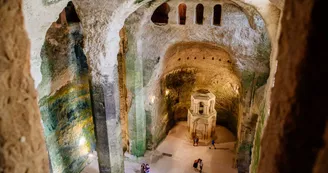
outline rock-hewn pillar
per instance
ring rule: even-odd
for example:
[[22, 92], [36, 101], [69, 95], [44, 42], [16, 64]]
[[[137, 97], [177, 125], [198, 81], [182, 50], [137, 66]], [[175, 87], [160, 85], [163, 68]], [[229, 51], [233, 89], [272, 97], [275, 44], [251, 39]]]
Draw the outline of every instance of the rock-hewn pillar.
[[45, 173], [49, 172], [48, 158], [42, 130], [39, 109], [37, 103], [37, 95], [33, 84], [33, 80], [30, 74], [30, 44], [24, 28], [24, 21], [22, 11], [22, 0], [11, 0], [9, 1], [0, 1], [0, 87], [0, 162], [0, 172], [11, 173], [31, 172], [36, 173]]
[[[96, 136], [96, 149], [98, 154], [99, 168], [101, 173], [120, 172], [124, 173], [123, 166], [123, 152], [121, 142], [122, 139], [121, 134], [121, 130], [119, 118], [119, 91], [117, 81], [119, 80], [110, 80], [110, 76], [105, 75], [101, 75], [93, 74], [91, 80], [91, 88], [92, 105]], [[116, 75], [115, 79], [118, 77]]]
[[[133, 93], [133, 98], [132, 105], [129, 112], [129, 125], [130, 145], [131, 153], [136, 156], [143, 156], [146, 150], [146, 117], [144, 105], [143, 79], [143, 74], [142, 59], [138, 57], [132, 57], [128, 55], [127, 59], [129, 66], [127, 70], [128, 73], [127, 80], [129, 80], [128, 86], [129, 90]], [[150, 98], [151, 99], [157, 100], [158, 99]]]
[[[120, 111], [119, 84], [118, 75], [117, 56], [119, 49], [119, 43], [120, 39], [119, 34], [119, 30], [110, 31], [109, 29], [111, 25], [108, 23], [111, 13], [107, 11], [101, 10], [104, 6], [109, 5], [102, 1], [90, 5], [88, 1], [84, 1], [73, 1], [82, 23], [84, 36], [85, 36], [85, 45], [84, 49], [87, 56], [90, 69], [90, 82], [92, 109], [95, 126], [96, 145], [96, 149], [98, 156], [98, 160], [100, 173], [124, 173], [124, 167], [120, 117]], [[92, 13], [95, 11], [103, 12], [105, 13]]]
[[[85, 38], [85, 50], [91, 70], [91, 77], [93, 112], [96, 129], [97, 150], [100, 169], [101, 172], [124, 173], [124, 166], [120, 117], [120, 109], [119, 86], [117, 58], [119, 51], [119, 47], [120, 39], [119, 32], [123, 27], [125, 19], [140, 6], [145, 4], [150, 0], [145, 0], [141, 2], [137, 2], [132, 0], [73, 0], [76, 9], [83, 26]], [[144, 111], [143, 108], [138, 110]]]

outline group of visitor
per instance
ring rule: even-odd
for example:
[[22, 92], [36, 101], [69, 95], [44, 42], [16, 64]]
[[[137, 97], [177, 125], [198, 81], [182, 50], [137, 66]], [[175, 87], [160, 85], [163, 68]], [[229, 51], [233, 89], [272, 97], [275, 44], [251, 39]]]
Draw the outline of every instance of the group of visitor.
[[[194, 137], [193, 142], [193, 146], [198, 146], [199, 142], [199, 138], [198, 137]], [[214, 149], [216, 149], [215, 144], [215, 140], [213, 139], [211, 143], [212, 146], [209, 147], [210, 150], [213, 146]]]
[[[198, 158], [200, 159], [195, 160], [193, 164], [194, 170], [195, 168], [198, 172], [198, 166], [199, 164], [199, 169], [200, 173], [202, 172], [203, 167], [203, 163], [202, 159]], [[198, 137], [194, 137], [193, 144], [193, 146], [198, 146], [198, 141], [199, 141]], [[216, 149], [215, 142], [214, 138], [211, 142], [211, 146], [209, 148], [210, 150], [213, 146], [214, 149]]]
[[199, 166], [200, 173], [202, 172], [203, 167], [203, 163], [202, 159], [198, 158], [200, 159], [195, 160], [193, 165], [194, 169], [198, 170], [198, 164]]
[[150, 173], [150, 168], [149, 164], [142, 163], [141, 168], [141, 173]]

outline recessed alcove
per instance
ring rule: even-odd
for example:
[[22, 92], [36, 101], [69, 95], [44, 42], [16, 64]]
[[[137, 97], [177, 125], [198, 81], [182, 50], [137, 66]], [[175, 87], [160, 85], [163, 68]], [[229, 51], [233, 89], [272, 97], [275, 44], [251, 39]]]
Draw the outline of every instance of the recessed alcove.
[[157, 25], [164, 25], [168, 24], [169, 15], [168, 17], [168, 15], [170, 11], [170, 6], [166, 3], [161, 4], [159, 7], [157, 7], [152, 16], [151, 19], [152, 22]]

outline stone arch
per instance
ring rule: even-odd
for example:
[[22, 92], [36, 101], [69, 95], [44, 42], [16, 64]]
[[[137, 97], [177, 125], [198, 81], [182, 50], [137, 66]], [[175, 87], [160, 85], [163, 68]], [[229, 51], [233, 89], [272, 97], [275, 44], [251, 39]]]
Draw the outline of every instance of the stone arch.
[[[230, 54], [223, 48], [220, 47], [213, 44], [196, 42], [181, 42], [183, 43], [172, 44], [167, 50], [162, 63], [166, 68], [159, 74], [161, 81], [165, 81], [173, 75], [178, 74], [183, 75], [181, 74], [200, 76], [204, 76], [204, 79], [196, 77], [195, 81], [192, 85], [200, 86], [193, 89], [183, 89], [184, 92], [190, 92], [188, 97], [183, 98], [179, 98], [180, 101], [179, 106], [189, 107], [181, 103], [190, 103], [190, 96], [192, 92], [197, 90], [197, 88], [201, 88], [200, 84], [204, 84], [211, 83], [208, 85], [212, 86], [208, 89], [213, 93], [216, 93], [219, 86], [223, 86], [227, 83], [231, 83], [235, 86], [241, 87], [241, 82], [236, 71], [235, 64], [233, 63], [229, 63], [226, 61], [233, 61]], [[198, 57], [220, 57], [221, 61], [217, 58], [214, 62], [210, 59], [205, 59], [205, 60], [201, 58], [193, 59], [193, 62], [189, 62], [187, 59], [179, 61], [177, 57], [189, 57], [195, 56]], [[213, 105], [213, 108], [217, 109], [224, 106], [229, 105], [232, 107], [237, 108], [237, 105], [230, 104], [233, 102], [222, 105], [218, 104]], [[239, 94], [236, 94], [233, 88], [228, 87], [231, 89], [231, 93], [236, 101], [236, 103], [239, 103]], [[218, 120], [218, 124], [223, 124], [225, 127], [227, 123], [225, 122], [224, 117], [220, 117], [223, 118]], [[216, 95], [217, 99], [221, 101], [230, 99], [225, 99], [220, 95]], [[207, 73], [200, 75], [205, 69], [212, 73]], [[236, 124], [228, 129], [238, 129]], [[235, 118], [234, 122], [238, 116], [237, 110], [234, 114]], [[166, 86], [162, 85], [160, 89], [164, 91]], [[171, 93], [173, 94], [174, 88], [170, 88]], [[199, 108], [199, 102], [194, 106]], [[232, 78], [225, 78], [231, 74]]]
[[[86, 57], [83, 50], [83, 36], [82, 29], [80, 25], [80, 20], [77, 14], [73, 3], [69, 2], [59, 15], [58, 20], [53, 22], [46, 34], [41, 54], [42, 62], [41, 66], [42, 76], [42, 80], [38, 88], [39, 92], [39, 104], [44, 132], [51, 166], [53, 172], [68, 172], [80, 170], [84, 165], [89, 153], [94, 152], [96, 143], [95, 138], [90, 93], [88, 73], [89, 69]], [[74, 137], [70, 136], [74, 133]]]

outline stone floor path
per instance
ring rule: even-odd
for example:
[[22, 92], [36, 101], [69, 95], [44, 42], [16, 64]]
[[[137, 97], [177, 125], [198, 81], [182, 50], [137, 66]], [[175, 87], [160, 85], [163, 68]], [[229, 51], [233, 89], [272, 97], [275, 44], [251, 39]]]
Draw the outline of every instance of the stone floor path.
[[[216, 150], [212, 149], [209, 149], [209, 146], [200, 145], [196, 147], [193, 146], [191, 142], [187, 137], [187, 129], [186, 122], [180, 122], [173, 128], [163, 142], [158, 147], [155, 151], [148, 151], [144, 157], [136, 159], [126, 154], [127, 157], [125, 161], [125, 173], [136, 173], [140, 172], [140, 163], [144, 162], [150, 164], [151, 169], [151, 173], [196, 173], [197, 171], [193, 169], [192, 165], [194, 160], [200, 158], [202, 159], [204, 164], [203, 173], [237, 173], [237, 169], [233, 168], [234, 156], [235, 156], [234, 152], [235, 138], [231, 132], [225, 128], [220, 126], [216, 126]], [[84, 169], [82, 173], [99, 173], [97, 160], [96, 159]]]

